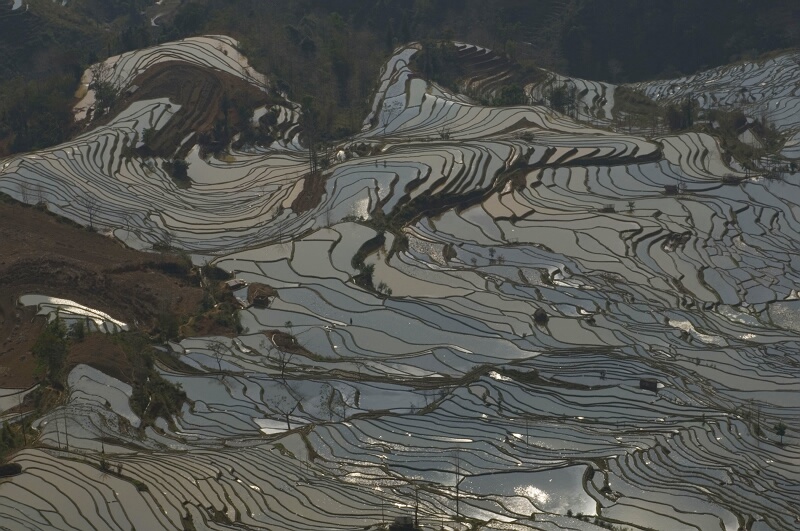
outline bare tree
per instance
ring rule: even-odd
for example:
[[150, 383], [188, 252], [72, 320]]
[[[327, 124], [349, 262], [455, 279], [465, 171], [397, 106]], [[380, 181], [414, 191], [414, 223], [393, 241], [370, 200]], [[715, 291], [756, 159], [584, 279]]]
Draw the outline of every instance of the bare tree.
[[126, 213], [123, 218], [123, 223], [124, 223], [127, 236], [130, 236], [131, 230], [132, 216], [130, 213]]
[[274, 359], [279, 369], [280, 373], [280, 377], [285, 383], [285, 374], [287, 367], [293, 359], [294, 354], [281, 349], [274, 349]]
[[66, 413], [66, 407], [63, 407], [61, 411], [62, 415], [62, 419], [64, 423], [65, 437], [65, 441], [66, 451], [69, 452], [69, 448], [68, 427], [68, 421]]
[[29, 186], [27, 182], [23, 181], [18, 184], [20, 191], [21, 198], [22, 202], [27, 204], [28, 203], [29, 195]]
[[21, 425], [23, 437], [24, 444], [27, 448], [28, 443], [27, 436], [27, 423], [25, 415], [23, 413], [23, 392], [20, 392], [17, 394], [18, 402], [19, 415], [22, 420]]
[[38, 183], [35, 189], [36, 196], [37, 206], [46, 206], [47, 204], [46, 197], [43, 189], [41, 185]]
[[460, 451], [457, 447], [455, 450], [455, 487], [456, 509], [456, 518], [459, 519], [460, 517], [460, 508], [459, 504], [460, 500], [460, 494], [459, 489], [461, 480], [460, 459]]
[[59, 420], [57, 415], [54, 420], [54, 422], [56, 430], [57, 441], [58, 445], [58, 449], [61, 450], [62, 446], [61, 442], [60, 429], [58, 420]]
[[217, 341], [209, 345], [209, 347], [218, 365], [218, 369], [222, 378], [222, 375], [221, 362], [226, 352], [230, 350], [228, 346], [225, 345], [221, 342]]
[[78, 196], [75, 202], [85, 210], [88, 217], [90, 230], [94, 230], [94, 218], [98, 208], [98, 201], [96, 197], [89, 193], [84, 196]]
[[174, 236], [171, 231], [167, 229], [164, 234], [162, 241], [160, 242], [163, 247], [163, 251], [168, 251], [173, 248], [173, 244]]
[[286, 370], [294, 357], [294, 353], [288, 352], [277, 347], [274, 344], [268, 343], [263, 339], [260, 343], [261, 349], [266, 351], [267, 359], [276, 365], [279, 370], [281, 380], [285, 383], [286, 378], [285, 377]]
[[319, 155], [318, 151], [319, 145], [319, 125], [320, 115], [319, 110], [314, 106], [312, 97], [308, 96], [303, 98], [303, 102], [300, 111], [300, 123], [303, 129], [308, 146], [309, 156], [309, 168], [312, 175], [316, 174], [319, 168]]
[[287, 430], [292, 430], [290, 421], [291, 416], [297, 409], [300, 405], [304, 397], [296, 392], [289, 386], [285, 384], [280, 384], [285, 388], [286, 392], [268, 399], [268, 403], [270, 407], [284, 418], [287, 424]]
[[342, 420], [347, 419], [348, 408], [357, 408], [356, 399], [357, 390], [351, 388], [349, 391], [343, 391], [339, 389], [335, 389], [331, 404], [331, 412], [337, 412]]
[[335, 393], [334, 389], [331, 385], [326, 383], [322, 387], [319, 399], [319, 405], [320, 411], [327, 413], [328, 419], [331, 422], [333, 415], [333, 401]]
[[381, 122], [383, 125], [384, 134], [388, 125], [395, 117], [396, 113], [401, 109], [402, 105], [399, 101], [395, 101], [390, 103], [385, 103], [383, 108], [381, 112]]

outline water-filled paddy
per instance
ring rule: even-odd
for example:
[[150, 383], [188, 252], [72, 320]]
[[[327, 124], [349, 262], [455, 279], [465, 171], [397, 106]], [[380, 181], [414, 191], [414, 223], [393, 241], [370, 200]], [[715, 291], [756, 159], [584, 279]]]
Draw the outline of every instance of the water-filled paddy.
[[[337, 147], [348, 156], [332, 162], [319, 205], [297, 213], [292, 208], [309, 161], [297, 135], [298, 112], [291, 104], [277, 106], [287, 135], [268, 148], [232, 153], [229, 162], [190, 154], [192, 187], [179, 190], [158, 163], [124, 161], [120, 148], [147, 127], [161, 127], [178, 109], [165, 101], [142, 102], [64, 146], [0, 161], [0, 190], [22, 201], [24, 181], [40, 187], [52, 210], [87, 225], [89, 214], [76, 198], [90, 193], [99, 202], [92, 221], [144, 249], [166, 239], [248, 282], [261, 282], [278, 290], [268, 307], [240, 311], [243, 333], [237, 338], [187, 338], [171, 347], [197, 373], [183, 374], [162, 368], [165, 379], [181, 384], [189, 399], [179, 417], [158, 420], [143, 432], [127, 401], [131, 387], [80, 366], [72, 370], [69, 402], [39, 420], [43, 446], [15, 456], [27, 472], [0, 485], [0, 513], [12, 527], [182, 529], [181, 517], [214, 528], [213, 510], [242, 525], [283, 530], [362, 528], [411, 511], [418, 488], [423, 525], [457, 530], [456, 511], [482, 522], [482, 529], [601, 529], [567, 514], [608, 517], [620, 525], [666, 529], [734, 529], [752, 520], [752, 529], [795, 529], [797, 495], [798, 341], [797, 178], [722, 185], [722, 175], [741, 173], [728, 165], [711, 135], [691, 133], [654, 139], [591, 128], [540, 107], [484, 107], [413, 76], [407, 65], [417, 47], [399, 49], [380, 74], [380, 89], [361, 133]], [[791, 54], [784, 58], [702, 73], [679, 84], [705, 87], [705, 101], [723, 101], [742, 85], [755, 94], [766, 79], [783, 97], [773, 117], [787, 131], [796, 126]], [[228, 37], [211, 37], [168, 44], [118, 57], [118, 75], [125, 80], [155, 61], [174, 59], [210, 66], [261, 83]], [[364, 222], [379, 207], [385, 215], [437, 193], [463, 194], [484, 191], [471, 205], [421, 216], [363, 255], [375, 286], [384, 281], [392, 296], [363, 289], [353, 280], [363, 269], [353, 258], [381, 229]], [[609, 121], [615, 87], [583, 80], [580, 116]], [[34, 298], [44, 313], [69, 311], [110, 331], [125, 324], [73, 303]], [[276, 331], [295, 336], [298, 348], [282, 358], [273, 340]], [[519, 182], [493, 187], [518, 160], [530, 163]], [[350, 142], [379, 142], [375, 153], [355, 157]], [[655, 98], [676, 98], [662, 82], [642, 85]], [[121, 474], [100, 474], [99, 455], [122, 467]], [[782, 447], [773, 427], [779, 420], [789, 424]], [[639, 388], [641, 378], [657, 379], [659, 393]], [[665, 195], [666, 185], [682, 187], [679, 194]]]

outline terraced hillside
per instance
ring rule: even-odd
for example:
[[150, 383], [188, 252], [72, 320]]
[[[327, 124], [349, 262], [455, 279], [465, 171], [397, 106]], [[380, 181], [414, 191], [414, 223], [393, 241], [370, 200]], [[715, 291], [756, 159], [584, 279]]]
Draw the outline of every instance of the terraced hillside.
[[[485, 107], [422, 78], [408, 66], [420, 45], [399, 48], [380, 73], [375, 101], [360, 133], [333, 147], [314, 173], [300, 106], [286, 100], [255, 109], [254, 120], [270, 116], [278, 136], [269, 146], [248, 145], [208, 159], [187, 143], [189, 186], [178, 187], [158, 159], [136, 154], [146, 130], [166, 129], [186, 109], [165, 96], [136, 101], [109, 120], [62, 146], [0, 161], [0, 191], [22, 202], [45, 202], [50, 210], [143, 249], [166, 244], [188, 250], [197, 264], [213, 263], [243, 281], [235, 286], [243, 332], [236, 337], [189, 337], [163, 346], [193, 371], [159, 368], [164, 379], [181, 385], [188, 399], [180, 414], [148, 424], [131, 409], [132, 387], [83, 364], [69, 373], [69, 402], [35, 421], [40, 440], [14, 457], [24, 472], [0, 483], [1, 524], [12, 529], [381, 529], [396, 516], [417, 514], [424, 529], [539, 530], [659, 529], [790, 530], [798, 528], [800, 380], [797, 242], [800, 192], [796, 175], [773, 181], [728, 167], [715, 137], [699, 132], [645, 138], [577, 121], [542, 106]], [[162, 45], [109, 60], [123, 88], [157, 61], [179, 61], [235, 76], [266, 92], [270, 82], [249, 69], [230, 38], [204, 37]], [[794, 78], [770, 77], [786, 108], [796, 105]], [[248, 307], [245, 283], [266, 285], [264, 302]]]
[[[688, 101], [695, 108], [705, 113], [709, 111], [742, 112], [751, 124], [755, 121], [779, 131], [786, 139], [779, 153], [783, 158], [796, 161], [800, 156], [800, 113], [797, 108], [800, 89], [800, 53], [795, 51], [774, 55], [770, 58], [723, 66], [681, 78], [617, 85], [569, 77], [549, 72], [540, 79], [526, 85], [526, 93], [532, 101], [544, 101], [555, 86], [573, 89], [575, 95], [574, 116], [578, 120], [606, 126], [619, 126], [644, 133], [666, 129], [666, 125], [658, 120], [648, 123], [632, 123], [629, 116], [632, 112], [624, 105], [617, 105], [615, 95], [619, 87], [642, 95], [655, 106], [686, 105]], [[713, 129], [720, 127], [712, 118], [709, 125]], [[746, 129], [748, 125], [742, 124], [739, 128]]]

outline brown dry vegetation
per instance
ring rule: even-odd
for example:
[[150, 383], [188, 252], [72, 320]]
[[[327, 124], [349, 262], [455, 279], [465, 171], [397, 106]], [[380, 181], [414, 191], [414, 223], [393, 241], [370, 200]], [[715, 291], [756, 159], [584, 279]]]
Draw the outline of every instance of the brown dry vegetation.
[[[170, 102], [180, 105], [180, 109], [167, 125], [154, 133], [147, 146], [153, 153], [166, 157], [176, 156], [182, 159], [185, 153], [175, 153], [181, 141], [189, 135], [213, 135], [214, 126], [228, 124], [230, 137], [236, 132], [236, 127], [243, 119], [242, 112], [277, 100], [259, 88], [231, 74], [176, 61], [168, 61], [151, 66], [131, 83], [141, 88], [121, 98], [114, 107], [123, 110], [136, 101], [160, 98], [169, 98]], [[191, 147], [195, 142], [186, 142], [185, 149]], [[109, 116], [98, 123], [110, 120]]]
[[[35, 309], [18, 307], [17, 301], [20, 295], [31, 293], [62, 297], [105, 312], [149, 334], [157, 329], [159, 316], [165, 313], [175, 313], [181, 323], [199, 310], [204, 294], [193, 274], [187, 274], [185, 261], [180, 256], [138, 252], [126, 248], [116, 241], [34, 208], [8, 202], [0, 202], [0, 240], [2, 247], [0, 258], [0, 387], [27, 387], [36, 381], [35, 368], [36, 364], [30, 351], [44, 324], [44, 318], [35, 318]], [[119, 349], [98, 335], [90, 335], [70, 352], [68, 363], [88, 362], [114, 375], [125, 369], [110, 367]]]
[[310, 173], [305, 176], [303, 180], [303, 189], [296, 197], [291, 205], [292, 210], [299, 214], [316, 208], [320, 203], [325, 192], [325, 184], [327, 179], [327, 175], [323, 175], [323, 172], [319, 172]]

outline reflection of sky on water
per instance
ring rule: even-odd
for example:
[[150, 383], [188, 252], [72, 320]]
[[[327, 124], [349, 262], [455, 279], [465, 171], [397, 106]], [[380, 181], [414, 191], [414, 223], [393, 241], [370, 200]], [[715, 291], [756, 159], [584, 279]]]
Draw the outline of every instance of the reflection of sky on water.
[[686, 320], [677, 320], [669, 319], [669, 325], [689, 333], [701, 341], [705, 343], [721, 345], [724, 345], [724, 341], [721, 337], [712, 335], [705, 334], [698, 332], [692, 324], [692, 323]]
[[39, 310], [38, 315], [47, 315], [51, 321], [56, 314], [59, 318], [66, 320], [68, 326], [80, 320], [87, 319], [87, 325], [90, 321], [94, 326], [95, 330], [103, 332], [109, 331], [114, 332], [121, 330], [128, 331], [128, 325], [115, 319], [103, 312], [82, 305], [76, 302], [67, 299], [31, 294], [20, 297], [19, 302], [25, 306], [37, 306]]
[[508, 502], [508, 508], [519, 514], [529, 514], [533, 512], [548, 512], [565, 515], [569, 509], [574, 513], [581, 512], [588, 515], [595, 515], [595, 501], [585, 493], [582, 482], [586, 466], [576, 465], [536, 472], [517, 472], [469, 476], [464, 479], [461, 484], [463, 491], [478, 495], [497, 495], [505, 497]]
[[[281, 498], [282, 517], [331, 516], [342, 529], [356, 506], [377, 513], [368, 491], [381, 491], [396, 508], [410, 508], [411, 484], [439, 485], [443, 501], [433, 511], [454, 513], [455, 483], [462, 487], [461, 514], [484, 520], [526, 517], [535, 512], [595, 514], [597, 497], [617, 519], [669, 530], [689, 521], [695, 529], [719, 528], [711, 513], [732, 530], [738, 520], [721, 507], [751, 507], [775, 521], [791, 511], [791, 480], [774, 445], [760, 444], [729, 409], [754, 396], [768, 413], [793, 412], [784, 397], [796, 390], [794, 366], [783, 361], [795, 344], [763, 316], [770, 303], [793, 291], [796, 265], [778, 227], [797, 232], [792, 181], [700, 190], [709, 176], [723, 172], [714, 139], [691, 132], [659, 140], [666, 158], [656, 162], [564, 166], [530, 174], [519, 191], [509, 186], [465, 210], [452, 209], [406, 228], [409, 250], [386, 257], [396, 234], [387, 234], [385, 248], [364, 260], [375, 264], [374, 283], [388, 281], [395, 297], [383, 298], [355, 286], [352, 256], [377, 232], [360, 224], [334, 224], [344, 216], [367, 217], [381, 199], [385, 213], [404, 200], [437, 191], [464, 192], [482, 187], [509, 159], [509, 150], [534, 150], [529, 160], [575, 160], [596, 150], [610, 155], [653, 152], [655, 144], [606, 132], [588, 135], [573, 122], [554, 122], [533, 110], [489, 109], [454, 103], [406, 71], [397, 76], [387, 69], [375, 106], [408, 102], [407, 108], [383, 117], [364, 137], [390, 132], [433, 133], [440, 124], [456, 124], [459, 143], [387, 144], [377, 159], [350, 160], [333, 170], [321, 207], [302, 216], [291, 209], [306, 162], [296, 138], [259, 155], [235, 153], [225, 160], [199, 160], [197, 147], [189, 156], [193, 188], [165, 196], [155, 166], [141, 175], [135, 166], [123, 167], [122, 180], [93, 177], [76, 161], [108, 158], [105, 137], [89, 136], [68, 150], [25, 157], [26, 173], [5, 162], [4, 174], [33, 179], [55, 161], [114, 203], [135, 204], [127, 186], [136, 184], [142, 208], [129, 208], [132, 224], [146, 243], [150, 224], [175, 229], [175, 240], [193, 250], [248, 248], [217, 262], [245, 280], [266, 282], [281, 292], [268, 308], [242, 312], [247, 350], [231, 346], [220, 361], [202, 340], [184, 340], [182, 360], [199, 369], [234, 369], [230, 375], [165, 375], [168, 381], [181, 383], [192, 402], [176, 421], [178, 437], [234, 446], [255, 433], [279, 434], [308, 423], [313, 425], [257, 447], [205, 452], [171, 456], [177, 470], [208, 466], [203, 476], [244, 487], [252, 520], [270, 513], [249, 491], [285, 492], [284, 478], [296, 478], [297, 492]], [[278, 382], [275, 361], [257, 346], [289, 320], [289, 331], [314, 356], [294, 355], [287, 381]], [[126, 413], [127, 395], [97, 379], [84, 378], [69, 389], [91, 396], [99, 409]], [[163, 101], [129, 107], [126, 129], [161, 123]], [[607, 504], [598, 496], [604, 473], [584, 485], [585, 474], [590, 461], [605, 461], [619, 501]], [[800, 303], [779, 302], [768, 308], [775, 325], [800, 332]], [[522, 114], [542, 125], [536, 145], [508, 138], [508, 124]], [[529, 380], [500, 369], [457, 381], [475, 367], [524, 359], [517, 368], [538, 377]], [[759, 472], [773, 489], [765, 506], [762, 483], [752, 483], [749, 464], [770, 455], [778, 463]], [[636, 389], [639, 377], [652, 374], [668, 385], [657, 398]], [[159, 476], [164, 463], [156, 453], [134, 464], [144, 477]], [[178, 511], [218, 505], [215, 493], [179, 506]], [[540, 306], [552, 316], [547, 326], [533, 326], [530, 314]], [[765, 352], [736, 342], [758, 338], [776, 338]], [[662, 189], [688, 180], [689, 193], [667, 198]], [[686, 233], [693, 235], [686, 246], [662, 245], [663, 239]], [[52, 188], [52, 201], [65, 206], [72, 195]], [[163, 207], [162, 225], [147, 217], [154, 205]], [[597, 213], [609, 199], [617, 210], [604, 217]], [[70, 419], [73, 449], [84, 444]], [[416, 380], [437, 371], [442, 383]], [[265, 235], [287, 242], [264, 247]], [[76, 506], [65, 496], [58, 513]], [[335, 493], [329, 510], [323, 491]], [[307, 228], [333, 225], [308, 235]], [[732, 347], [712, 349], [705, 342]], [[456, 254], [446, 261], [443, 248]], [[163, 418], [160, 429], [173, 430]]]
[[774, 324], [793, 331], [800, 332], [800, 301], [782, 301], [773, 303], [769, 306], [769, 314]]
[[550, 499], [550, 495], [546, 492], [542, 490], [537, 487], [531, 485], [526, 487], [518, 487], [514, 490], [518, 495], [523, 496], [532, 500], [539, 505], [543, 505], [547, 503]]

